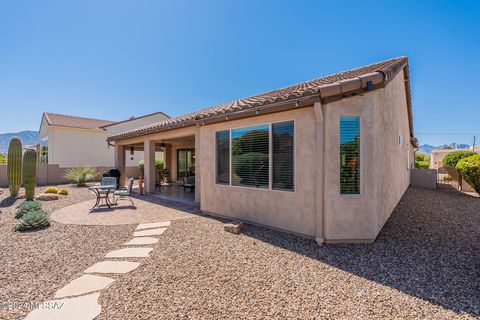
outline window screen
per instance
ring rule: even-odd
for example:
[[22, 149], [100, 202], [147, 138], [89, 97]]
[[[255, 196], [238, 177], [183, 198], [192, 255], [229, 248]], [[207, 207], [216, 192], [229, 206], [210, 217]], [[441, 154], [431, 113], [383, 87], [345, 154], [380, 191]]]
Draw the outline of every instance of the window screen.
[[231, 130], [232, 165], [231, 182], [235, 186], [245, 186], [269, 189], [269, 125], [260, 125], [251, 127]]
[[340, 190], [341, 194], [360, 194], [360, 118], [358, 117], [349, 116], [347, 117], [340, 117]]
[[292, 121], [272, 124], [272, 160], [273, 164], [272, 175], [273, 175], [272, 184], [273, 189], [288, 190], [294, 190], [294, 122]]
[[222, 131], [216, 132], [216, 183], [223, 184], [229, 184], [230, 172], [230, 133], [227, 129], [226, 131]]

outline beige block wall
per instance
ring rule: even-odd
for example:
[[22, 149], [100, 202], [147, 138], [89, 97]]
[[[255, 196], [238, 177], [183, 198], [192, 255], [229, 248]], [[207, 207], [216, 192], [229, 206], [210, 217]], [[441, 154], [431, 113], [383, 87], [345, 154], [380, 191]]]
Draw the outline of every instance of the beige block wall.
[[[204, 126], [200, 128], [200, 167], [196, 168], [201, 170], [201, 209], [210, 213], [240, 219], [313, 237], [316, 237], [315, 190], [315, 181], [314, 177], [315, 167], [315, 116], [312, 106], [294, 111], [290, 111]], [[215, 132], [228, 129], [253, 125], [279, 122], [288, 120], [295, 120], [295, 192], [290, 192], [221, 185], [215, 184]]]

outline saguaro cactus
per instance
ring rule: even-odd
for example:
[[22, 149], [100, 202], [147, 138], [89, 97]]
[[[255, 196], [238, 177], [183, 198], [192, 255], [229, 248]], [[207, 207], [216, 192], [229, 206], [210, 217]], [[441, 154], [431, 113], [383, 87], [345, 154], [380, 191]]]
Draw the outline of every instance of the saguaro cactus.
[[13, 137], [10, 141], [8, 150], [7, 163], [7, 174], [10, 193], [11, 196], [17, 196], [19, 191], [21, 182], [22, 158], [22, 144], [21, 139], [17, 137]]
[[26, 200], [34, 200], [34, 195], [36, 184], [36, 164], [37, 160], [36, 151], [29, 149], [24, 152], [22, 169], [24, 188], [25, 188]]

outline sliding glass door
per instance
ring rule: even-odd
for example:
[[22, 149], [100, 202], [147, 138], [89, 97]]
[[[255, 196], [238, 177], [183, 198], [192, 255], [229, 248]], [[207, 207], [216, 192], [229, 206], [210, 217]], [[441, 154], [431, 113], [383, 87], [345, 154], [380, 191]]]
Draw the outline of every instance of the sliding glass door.
[[183, 177], [194, 176], [195, 174], [195, 148], [188, 148], [186, 149], [177, 149], [177, 180], [181, 180]]

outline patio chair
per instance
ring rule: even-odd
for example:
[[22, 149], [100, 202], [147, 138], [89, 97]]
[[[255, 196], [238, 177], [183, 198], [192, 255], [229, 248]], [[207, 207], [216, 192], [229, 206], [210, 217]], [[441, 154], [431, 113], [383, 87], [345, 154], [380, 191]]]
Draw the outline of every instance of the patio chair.
[[119, 199], [122, 200], [127, 200], [131, 202], [132, 206], [136, 206], [135, 205], [131, 196], [134, 180], [134, 178], [130, 178], [127, 183], [127, 187], [123, 188], [119, 188], [121, 189], [115, 191], [114, 194], [115, 200], [115, 204], [117, 204]]
[[187, 177], [183, 177], [183, 187], [185, 192], [185, 189], [190, 189], [191, 193], [194, 190], [195, 186], [195, 176], [189, 176]]
[[[117, 186], [117, 179], [114, 177], [102, 177], [100, 185], [103, 186], [115, 186], [115, 189]], [[101, 194], [104, 194], [108, 192], [108, 190], [106, 189], [101, 189], [97, 191]]]

